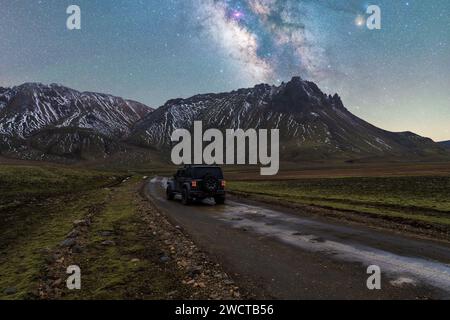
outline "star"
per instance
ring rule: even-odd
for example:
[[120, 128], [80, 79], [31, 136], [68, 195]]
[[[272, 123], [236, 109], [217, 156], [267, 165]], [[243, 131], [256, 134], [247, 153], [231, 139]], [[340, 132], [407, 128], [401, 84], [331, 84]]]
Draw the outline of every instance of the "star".
[[358, 15], [355, 20], [355, 25], [359, 27], [363, 26], [365, 23], [365, 19], [362, 15]]

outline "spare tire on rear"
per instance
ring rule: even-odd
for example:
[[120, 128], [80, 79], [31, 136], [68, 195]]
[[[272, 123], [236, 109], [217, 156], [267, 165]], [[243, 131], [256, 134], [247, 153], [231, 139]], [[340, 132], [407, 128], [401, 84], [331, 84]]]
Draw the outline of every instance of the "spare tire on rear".
[[219, 186], [219, 180], [215, 177], [209, 174], [207, 174], [203, 179], [203, 183], [202, 187], [205, 192], [210, 193], [214, 193], [218, 190]]

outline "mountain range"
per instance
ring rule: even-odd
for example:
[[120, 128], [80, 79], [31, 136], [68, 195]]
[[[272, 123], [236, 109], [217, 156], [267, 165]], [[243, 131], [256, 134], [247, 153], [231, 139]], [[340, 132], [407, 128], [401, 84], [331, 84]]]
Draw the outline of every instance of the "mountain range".
[[0, 152], [5, 155], [29, 159], [49, 159], [66, 158], [79, 159], [105, 157], [114, 153], [123, 148], [121, 143], [130, 133], [133, 125], [154, 110], [138, 102], [127, 100], [110, 95], [87, 92], [81, 92], [58, 85], [53, 84], [48, 86], [36, 83], [29, 83], [9, 89], [0, 88]]
[[450, 152], [446, 146], [410, 132], [395, 133], [380, 129], [359, 118], [346, 109], [340, 97], [336, 94], [332, 96], [324, 93], [312, 82], [295, 77], [291, 81], [275, 86], [263, 84], [226, 93], [196, 95], [190, 98], [171, 100], [156, 110], [137, 102], [99, 93], [81, 92], [58, 85], [46, 85], [31, 83], [12, 88], [0, 88], [0, 153], [7, 156], [31, 159], [46, 159], [53, 160], [70, 159], [74, 160], [107, 158], [114, 154], [138, 148], [167, 154], [172, 145], [170, 138], [174, 130], [179, 128], [192, 129], [193, 121], [203, 121], [203, 128], [236, 129], [280, 129], [281, 148], [280, 152], [282, 159], [291, 161], [336, 159], [349, 161], [359, 159], [392, 157], [402, 159], [431, 159], [449, 158]]

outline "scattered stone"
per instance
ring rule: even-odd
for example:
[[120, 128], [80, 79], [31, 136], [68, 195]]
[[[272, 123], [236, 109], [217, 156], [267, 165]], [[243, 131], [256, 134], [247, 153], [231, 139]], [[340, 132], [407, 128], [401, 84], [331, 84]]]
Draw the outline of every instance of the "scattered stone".
[[57, 287], [61, 285], [62, 283], [62, 279], [60, 278], [56, 280], [52, 283], [52, 287]]
[[73, 222], [73, 225], [76, 227], [84, 226], [88, 226], [88, 221], [86, 220], [77, 220]]
[[13, 295], [17, 293], [17, 289], [15, 288], [8, 288], [4, 290], [4, 294], [7, 295]]
[[191, 278], [193, 278], [201, 274], [203, 269], [201, 266], [196, 266], [191, 268], [190, 268], [187, 270], [188, 274]]
[[54, 263], [58, 259], [56, 255], [49, 255], [45, 257], [44, 260], [46, 263], [46, 264], [50, 265]]
[[162, 256], [160, 259], [161, 262], [166, 263], [170, 261], [170, 258], [167, 256]]
[[79, 231], [74, 229], [74, 230], [71, 231], [67, 236], [67, 238], [77, 238], [80, 234], [80, 232]]
[[101, 231], [100, 234], [102, 237], [109, 237], [113, 235], [113, 232], [111, 231]]
[[130, 261], [133, 263], [139, 263], [140, 261], [140, 259], [136, 258], [135, 258]]
[[169, 295], [171, 297], [176, 295], [177, 293], [178, 295], [178, 291], [176, 290], [174, 291], [172, 291], [168, 293], [168, 297]]
[[110, 240], [105, 240], [107, 241], [103, 241], [101, 244], [105, 246], [115, 246], [116, 244], [114, 241]]
[[226, 280], [225, 279], [224, 284], [229, 285], [233, 285], [236, 283], [234, 281], [230, 280]]
[[72, 251], [73, 253], [78, 254], [82, 253], [83, 251], [82, 247], [78, 245], [74, 245], [76, 246], [73, 246]]
[[74, 246], [76, 244], [76, 240], [72, 238], [67, 238], [69, 239], [66, 239], [62, 242], [60, 246], [63, 247], [69, 247], [69, 248]]

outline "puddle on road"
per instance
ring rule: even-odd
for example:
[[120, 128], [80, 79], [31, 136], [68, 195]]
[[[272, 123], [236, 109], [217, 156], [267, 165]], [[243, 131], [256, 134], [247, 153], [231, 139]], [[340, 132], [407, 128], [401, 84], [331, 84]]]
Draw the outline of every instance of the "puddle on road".
[[409, 284], [414, 285], [419, 281], [450, 293], [450, 265], [420, 258], [402, 256], [368, 246], [349, 244], [334, 240], [326, 239], [324, 235], [311, 234], [313, 229], [320, 233], [325, 232], [336, 233], [336, 230], [332, 230], [321, 222], [305, 219], [267, 209], [244, 205], [230, 201], [231, 209], [222, 213], [222, 220], [231, 224], [234, 228], [247, 230], [268, 237], [277, 239], [283, 242], [311, 252], [317, 252], [325, 254], [335, 259], [350, 262], [360, 263], [367, 267], [371, 265], [378, 265], [381, 270], [394, 278], [392, 285], [400, 286]]

